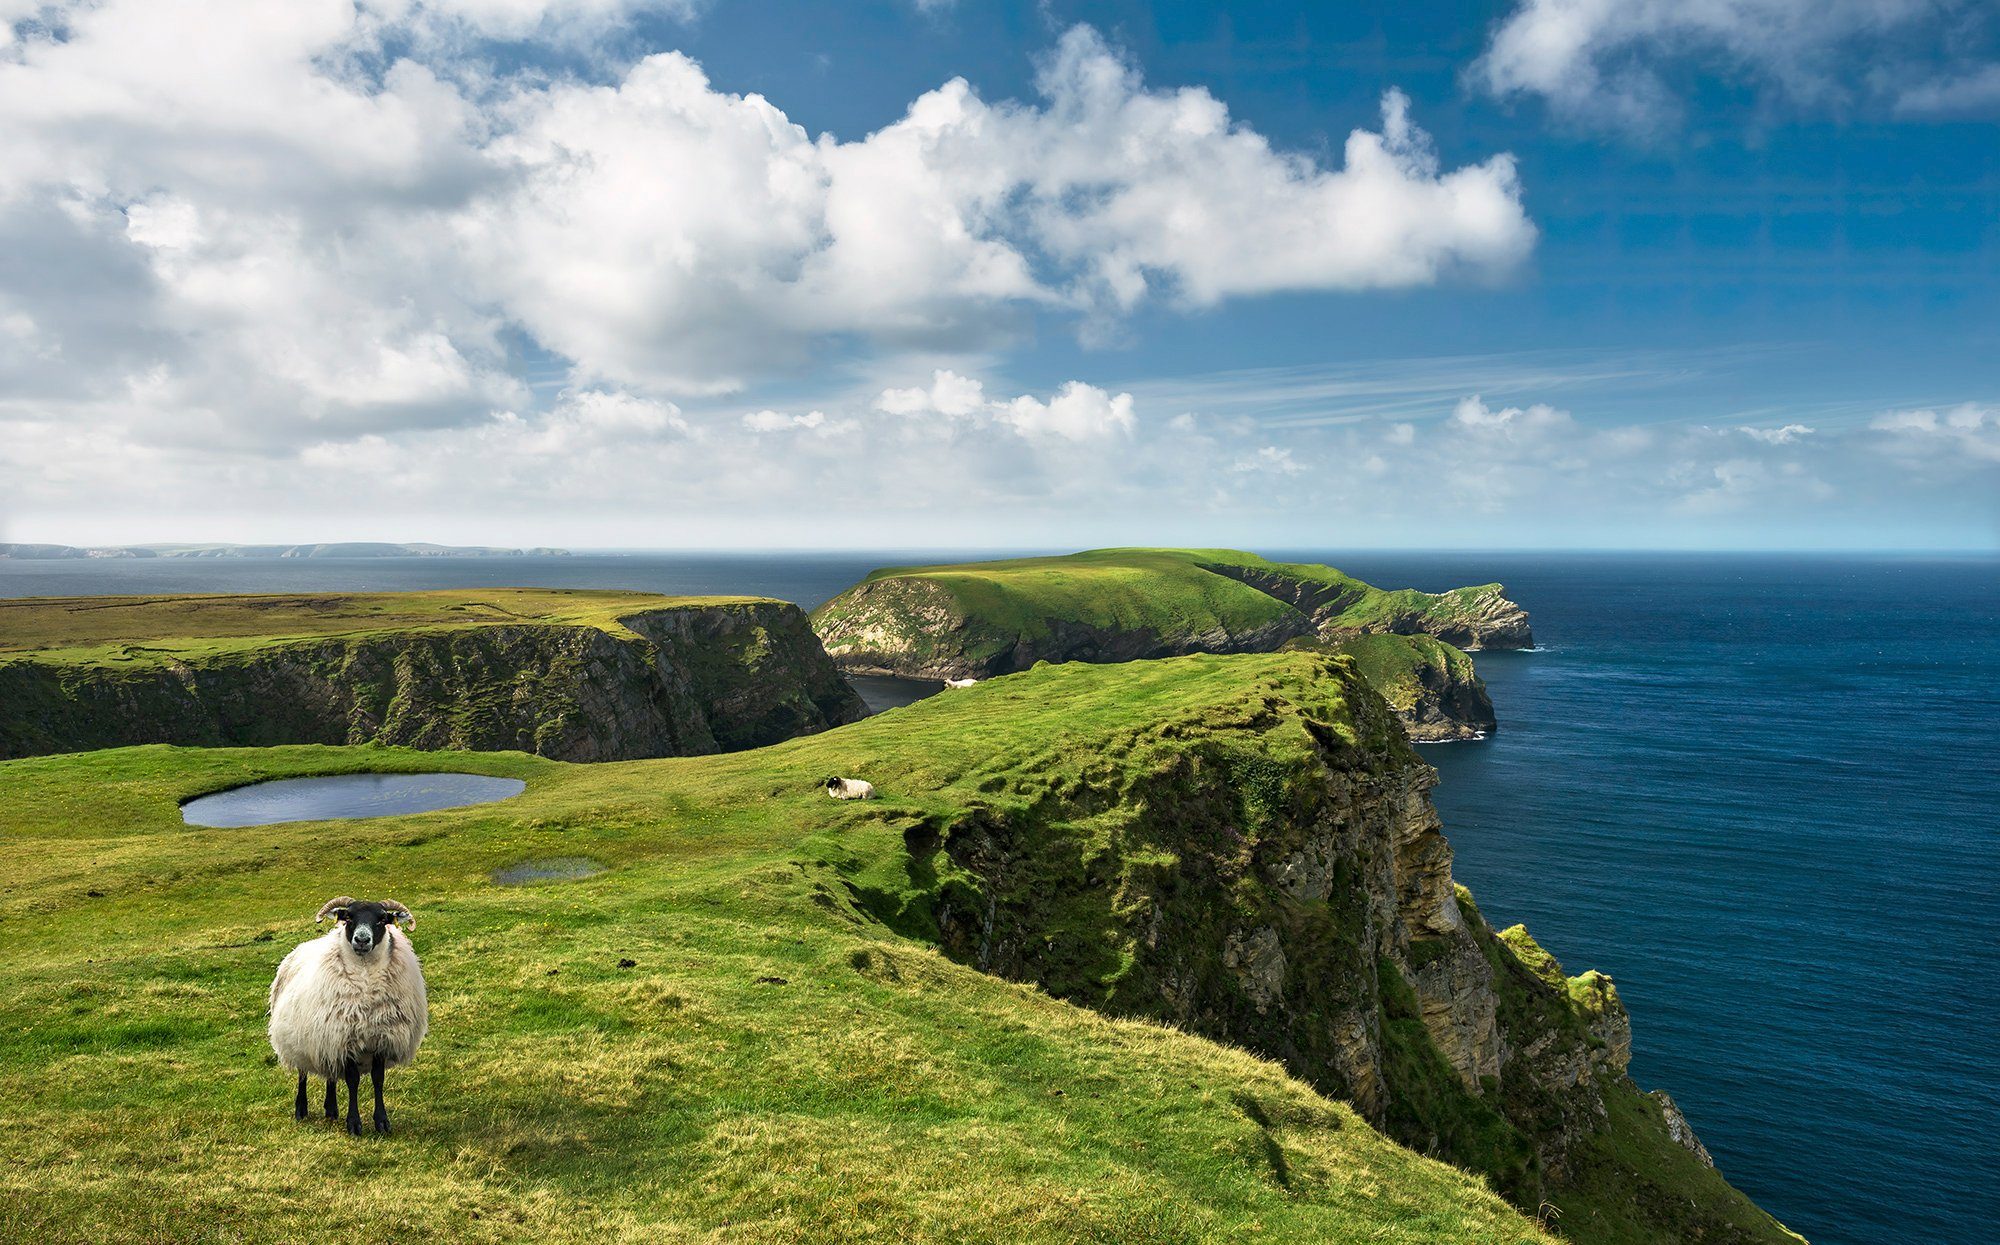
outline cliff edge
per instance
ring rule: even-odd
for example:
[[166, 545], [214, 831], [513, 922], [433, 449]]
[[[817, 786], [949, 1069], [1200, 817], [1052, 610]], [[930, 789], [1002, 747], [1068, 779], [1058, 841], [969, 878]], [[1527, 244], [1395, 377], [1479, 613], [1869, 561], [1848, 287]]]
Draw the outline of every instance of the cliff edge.
[[757, 599], [652, 597], [644, 594], [489, 590], [469, 593], [34, 599], [0, 602], [0, 758], [148, 743], [208, 746], [374, 743], [472, 751], [519, 750], [564, 760], [596, 761], [704, 754], [759, 746], [858, 719], [865, 710], [793, 604]]

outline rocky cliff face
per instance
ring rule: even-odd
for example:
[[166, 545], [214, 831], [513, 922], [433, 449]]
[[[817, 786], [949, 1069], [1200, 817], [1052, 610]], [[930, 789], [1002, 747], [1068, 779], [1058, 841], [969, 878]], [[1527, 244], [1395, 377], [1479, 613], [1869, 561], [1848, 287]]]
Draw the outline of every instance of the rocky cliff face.
[[1457, 649], [1427, 635], [1378, 634], [1356, 635], [1340, 641], [1309, 640], [1295, 641], [1287, 648], [1302, 647], [1352, 656], [1365, 679], [1389, 704], [1414, 742], [1439, 742], [1480, 739], [1497, 729], [1493, 703], [1470, 658]]
[[[1109, 663], [1204, 653], [1270, 653], [1302, 645], [1352, 655], [1416, 742], [1432, 743], [1485, 737], [1494, 730], [1494, 707], [1469, 658], [1415, 625], [1425, 615], [1415, 605], [1395, 610], [1375, 632], [1328, 624], [1352, 602], [1352, 595], [1285, 576], [1264, 576], [1231, 565], [1229, 574], [1293, 606], [1273, 624], [1232, 631], [1218, 627], [1172, 631], [1095, 627], [1064, 618], [1046, 618], [1035, 637], [1005, 632], [963, 604], [944, 584], [923, 578], [878, 578], [847, 589], [834, 607], [814, 613], [814, 626], [839, 668], [860, 675], [901, 675], [907, 679], [983, 679], [1025, 671], [1039, 661]], [[1494, 590], [1477, 589], [1480, 608], [1465, 617], [1505, 618], [1511, 609], [1528, 644], [1528, 614]], [[1427, 623], [1459, 635], [1497, 635], [1455, 614], [1451, 624]]]
[[1685, 1121], [1639, 1092], [1628, 1076], [1630, 1025], [1611, 979], [1591, 972], [1572, 979], [1519, 928], [1495, 933], [1451, 875], [1452, 854], [1428, 795], [1436, 776], [1403, 741], [1382, 699], [1369, 693], [1347, 663], [1328, 661], [1328, 677], [1343, 679], [1351, 724], [1308, 723], [1314, 754], [1301, 765], [1255, 747], [1256, 722], [1235, 736], [1198, 737], [1173, 724], [1174, 760], [1130, 774], [1108, 760], [1099, 779], [1048, 792], [1029, 808], [978, 807], [906, 830], [912, 879], [931, 879], [934, 934], [953, 957], [1112, 1013], [1151, 1017], [1273, 1057], [1322, 1089], [1346, 1098], [1403, 1143], [1477, 1171], [1530, 1213], [1549, 1200], [1564, 1212], [1563, 1231], [1582, 1241], [1780, 1241], [1794, 1239], [1713, 1173]]
[[1321, 583], [1279, 570], [1214, 563], [1203, 568], [1248, 584], [1286, 603], [1309, 618], [1312, 632], [1332, 640], [1366, 634], [1428, 635], [1465, 651], [1532, 648], [1534, 643], [1528, 613], [1505, 596], [1503, 586], [1496, 583], [1435, 594], [1406, 590], [1388, 593], [1364, 605], [1361, 595], [1340, 585]]
[[1272, 652], [1293, 638], [1314, 634], [1307, 617], [1296, 614], [1270, 625], [1234, 632], [1218, 627], [1162, 632], [1150, 629], [1097, 626], [1063, 618], [1044, 619], [1034, 636], [1003, 628], [970, 610], [944, 585], [924, 578], [887, 578], [858, 584], [815, 614], [815, 626], [829, 653], [842, 668], [857, 673], [936, 679], [995, 676], [1025, 670], [1039, 661], [1115, 662], [1213, 652]]
[[503, 625], [344, 637], [276, 644], [195, 661], [166, 661], [129, 668], [61, 666], [23, 658], [0, 663], [0, 758], [136, 744], [235, 745], [384, 743], [430, 749], [520, 750], [564, 760], [591, 761], [715, 753], [767, 744], [861, 718], [862, 703], [827, 657], [798, 608], [778, 601], [682, 606], [642, 612], [621, 620], [632, 636], [583, 625]]

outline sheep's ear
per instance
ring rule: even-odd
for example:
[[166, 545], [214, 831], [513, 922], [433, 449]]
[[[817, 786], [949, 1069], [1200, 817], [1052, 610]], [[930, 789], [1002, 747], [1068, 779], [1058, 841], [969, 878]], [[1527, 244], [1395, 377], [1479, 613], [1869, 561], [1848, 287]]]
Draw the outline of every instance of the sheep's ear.
[[413, 914], [402, 904], [393, 900], [382, 900], [380, 905], [389, 915], [393, 924], [399, 924], [408, 929], [413, 929], [415, 924]]

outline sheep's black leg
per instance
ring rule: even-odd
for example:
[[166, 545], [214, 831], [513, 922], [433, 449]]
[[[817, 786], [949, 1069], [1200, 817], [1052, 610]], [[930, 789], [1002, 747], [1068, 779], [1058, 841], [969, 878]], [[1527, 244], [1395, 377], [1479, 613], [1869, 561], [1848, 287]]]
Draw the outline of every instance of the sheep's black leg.
[[373, 1056], [371, 1067], [371, 1077], [373, 1089], [374, 1105], [373, 1123], [375, 1131], [379, 1134], [388, 1134], [390, 1130], [389, 1119], [383, 1097], [383, 1086], [385, 1070], [385, 1057], [378, 1053]]
[[324, 1110], [325, 1118], [330, 1121], [339, 1120], [337, 1083], [334, 1078], [328, 1077], [326, 1081], [324, 1103]]
[[359, 1061], [350, 1059], [346, 1062], [344, 1070], [348, 1099], [348, 1108], [346, 1122], [346, 1129], [349, 1134], [357, 1137], [361, 1135], [360, 1119], [358, 1110], [360, 1069]]
[[302, 1072], [299, 1076], [298, 1087], [295, 1102], [295, 1119], [301, 1121], [307, 1119], [307, 1075]]

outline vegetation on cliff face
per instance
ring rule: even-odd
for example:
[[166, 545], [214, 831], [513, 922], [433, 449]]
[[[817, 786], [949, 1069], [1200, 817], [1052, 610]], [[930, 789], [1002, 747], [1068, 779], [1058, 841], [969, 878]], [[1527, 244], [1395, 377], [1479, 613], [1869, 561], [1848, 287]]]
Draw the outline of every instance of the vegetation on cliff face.
[[1419, 740], [1470, 738], [1493, 728], [1492, 707], [1470, 661], [1452, 645], [1501, 648], [1532, 645], [1526, 614], [1503, 597], [1498, 584], [1434, 594], [1379, 589], [1324, 566], [1274, 562], [1232, 550], [1112, 549], [1063, 556], [878, 571], [815, 611], [812, 623], [836, 662], [851, 670], [933, 678], [982, 677], [1030, 668], [1037, 660], [1111, 662], [1197, 653], [1265, 652], [1320, 639], [1352, 653]]
[[761, 745], [859, 718], [861, 703], [825, 655], [796, 606], [757, 598], [669, 598], [643, 594], [549, 590], [482, 590], [466, 592], [119, 598], [47, 598], [0, 602], [0, 757], [153, 742], [205, 745], [366, 742], [481, 750], [518, 749], [572, 761], [706, 753]]
[[[578, 767], [517, 755], [426, 755], [392, 749], [132, 750], [1, 763], [0, 908], [0, 1087], [13, 1113], [0, 1138], [0, 1237], [53, 1241], [161, 1238], [278, 1240], [366, 1231], [471, 1239], [1543, 1241], [1545, 1236], [1475, 1179], [1420, 1152], [1476, 1167], [1526, 1207], [1545, 1194], [1581, 1242], [1789, 1239], [1668, 1134], [1658, 1108], [1623, 1079], [1623, 1013], [1604, 978], [1567, 979], [1514, 932], [1494, 936], [1450, 881], [1450, 857], [1424, 794], [1430, 775], [1350, 660], [1318, 652], [1039, 669], [752, 753]], [[432, 1040], [391, 1091], [397, 1138], [371, 1146], [289, 1118], [290, 1088], [262, 1047], [262, 997], [271, 969], [328, 895], [390, 895], [412, 905], [435, 1003]], [[359, 769], [457, 768], [526, 778], [528, 792], [503, 804], [377, 821], [194, 832], [178, 823], [175, 801], [262, 777]], [[588, 857], [609, 868], [583, 881], [501, 888], [492, 871], [548, 857]], [[870, 778], [881, 799], [838, 804], [816, 790], [827, 772]]]
[[1470, 659], [1463, 651], [1427, 635], [1368, 633], [1333, 641], [1304, 640], [1291, 642], [1288, 648], [1324, 646], [1327, 650], [1352, 657], [1364, 679], [1382, 695], [1415, 741], [1431, 742], [1480, 738], [1497, 728], [1492, 702]]

